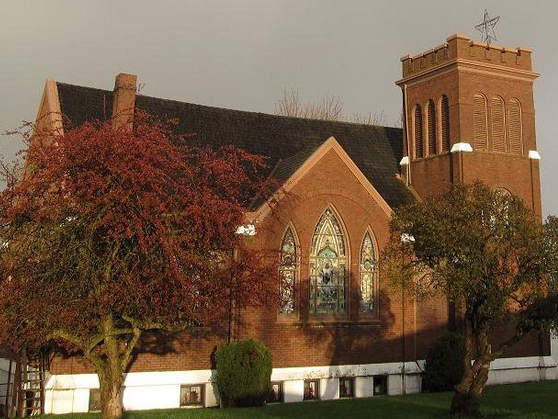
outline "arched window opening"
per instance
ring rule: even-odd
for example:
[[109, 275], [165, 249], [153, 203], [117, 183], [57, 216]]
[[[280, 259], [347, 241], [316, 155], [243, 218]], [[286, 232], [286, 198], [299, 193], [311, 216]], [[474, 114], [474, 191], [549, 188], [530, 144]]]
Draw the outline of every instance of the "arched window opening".
[[504, 102], [502, 98], [497, 96], [491, 98], [491, 117], [492, 137], [493, 151], [502, 152], [506, 152], [505, 129], [505, 115]]
[[441, 121], [442, 143], [442, 152], [446, 152], [450, 150], [450, 131], [449, 108], [449, 103], [448, 99], [446, 95], [442, 95], [441, 106]]
[[294, 314], [296, 310], [296, 302], [295, 297], [297, 277], [297, 267], [298, 262], [297, 255], [297, 248], [295, 238], [291, 227], [288, 227], [284, 234], [281, 246], [279, 272], [279, 313], [284, 314]]
[[360, 311], [363, 313], [373, 313], [375, 309], [375, 292], [377, 276], [377, 261], [376, 252], [373, 239], [369, 232], [366, 232], [362, 242], [360, 257]]
[[508, 125], [510, 152], [517, 154], [523, 154], [522, 131], [522, 116], [521, 105], [519, 101], [515, 98], [510, 100], [509, 107]]
[[310, 264], [310, 290], [309, 313], [314, 314], [337, 314], [346, 312], [346, 276], [347, 260], [344, 234], [341, 229], [339, 223], [332, 210], [328, 208], [321, 217], [315, 229], [312, 239], [309, 264]]
[[473, 102], [473, 126], [474, 148], [476, 150], [487, 150], [487, 141], [488, 137], [487, 132], [487, 106], [486, 99], [483, 94], [478, 93], [474, 95]]
[[436, 121], [436, 110], [435, 105], [433, 100], [429, 100], [427, 109], [428, 111], [428, 154], [433, 155], [437, 154], [437, 150], [438, 148], [437, 144]]
[[417, 104], [415, 107], [414, 118], [414, 131], [415, 153], [415, 158], [420, 158], [424, 157], [423, 152], [423, 146], [422, 113], [421, 106]]

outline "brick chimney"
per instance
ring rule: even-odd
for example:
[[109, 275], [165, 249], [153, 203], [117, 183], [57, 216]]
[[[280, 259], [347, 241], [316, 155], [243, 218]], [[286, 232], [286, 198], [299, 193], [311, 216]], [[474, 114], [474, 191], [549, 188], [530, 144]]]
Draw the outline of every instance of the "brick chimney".
[[132, 74], [121, 73], [116, 76], [113, 98], [113, 109], [112, 113], [113, 121], [113, 129], [118, 129], [123, 128], [131, 131], [133, 128], [133, 120], [137, 87], [137, 76]]

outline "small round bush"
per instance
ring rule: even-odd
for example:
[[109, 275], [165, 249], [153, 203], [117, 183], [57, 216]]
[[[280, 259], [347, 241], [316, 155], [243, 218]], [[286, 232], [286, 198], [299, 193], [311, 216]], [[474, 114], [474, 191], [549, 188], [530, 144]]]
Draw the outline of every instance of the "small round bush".
[[446, 331], [441, 334], [430, 349], [426, 359], [426, 362], [423, 383], [424, 391], [434, 392], [449, 391], [453, 390], [455, 385], [459, 383], [463, 376], [463, 360], [465, 353], [465, 345], [463, 337], [459, 334]]
[[258, 406], [263, 405], [270, 390], [270, 381], [272, 369], [272, 359], [269, 351], [264, 343], [256, 340], [249, 340], [218, 346], [215, 356], [217, 373], [216, 380], [223, 407], [248, 406]]

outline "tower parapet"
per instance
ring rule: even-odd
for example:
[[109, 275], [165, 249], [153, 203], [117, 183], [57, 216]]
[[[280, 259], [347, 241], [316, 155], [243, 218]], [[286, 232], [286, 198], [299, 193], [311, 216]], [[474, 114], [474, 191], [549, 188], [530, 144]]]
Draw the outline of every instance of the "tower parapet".
[[495, 65], [517, 70], [532, 71], [531, 53], [531, 49], [524, 47], [511, 48], [472, 40], [467, 36], [459, 34], [455, 34], [447, 38], [447, 42], [436, 47], [417, 55], [407, 55], [401, 58], [403, 74], [403, 78], [405, 78], [419, 74], [425, 71], [430, 71], [436, 67], [441, 67], [459, 60], [465, 60]]

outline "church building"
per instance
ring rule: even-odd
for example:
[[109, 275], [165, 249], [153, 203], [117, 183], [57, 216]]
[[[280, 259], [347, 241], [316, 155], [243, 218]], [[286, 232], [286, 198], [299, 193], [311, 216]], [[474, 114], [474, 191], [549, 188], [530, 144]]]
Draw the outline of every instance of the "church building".
[[[280, 182], [283, 191], [272, 211], [266, 201], [258, 202], [246, 216], [256, 234], [247, 238], [257, 247], [279, 251], [280, 296], [278, 305], [238, 310], [230, 333], [233, 340], [255, 338], [266, 342], [273, 356], [272, 383], [279, 403], [421, 392], [421, 374], [429, 347], [451, 321], [451, 310], [446, 300], [417, 301], [393, 289], [379, 274], [378, 257], [388, 238], [391, 213], [398, 207], [446, 191], [453, 183], [480, 181], [519, 196], [541, 218], [539, 156], [536, 145], [533, 82], [540, 75], [532, 70], [531, 49], [488, 45], [458, 34], [424, 53], [402, 57], [402, 77], [395, 83], [402, 89], [403, 128], [287, 117], [205, 106], [137, 94], [137, 76], [119, 73], [113, 91], [47, 80], [38, 117], [45, 115], [50, 125], [64, 127], [63, 115], [75, 125], [116, 115], [125, 108], [140, 109], [158, 117], [177, 119], [176, 134], [188, 134], [194, 144], [217, 146], [231, 144], [267, 158], [270, 176]], [[171, 346], [138, 354], [125, 378], [123, 396], [125, 410], [218, 405], [218, 390], [214, 383], [211, 356], [217, 345], [227, 342], [229, 331], [196, 329], [180, 334], [176, 341], [158, 344]], [[98, 408], [99, 382], [86, 360], [54, 357], [45, 380], [45, 413], [87, 412]], [[556, 378], [556, 366], [547, 337], [533, 333], [491, 364], [489, 385]]]

